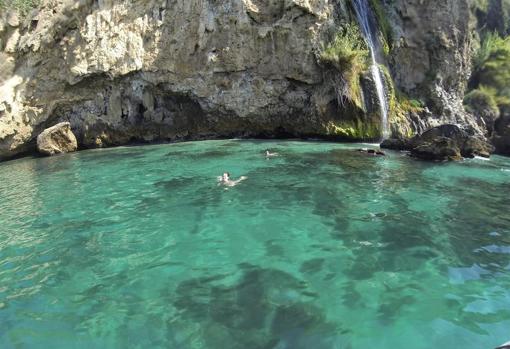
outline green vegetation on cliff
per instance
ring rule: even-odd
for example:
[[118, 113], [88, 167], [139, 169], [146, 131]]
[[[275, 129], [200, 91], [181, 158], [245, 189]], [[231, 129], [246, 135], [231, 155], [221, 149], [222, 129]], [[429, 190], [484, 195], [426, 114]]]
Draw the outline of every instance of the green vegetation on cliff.
[[393, 40], [393, 30], [389, 22], [383, 5], [380, 0], [369, 0], [372, 9], [375, 15], [377, 22], [381, 35], [379, 35], [383, 50], [385, 55], [389, 55], [391, 48], [391, 44]]
[[386, 66], [381, 65], [380, 68], [383, 73], [388, 101], [388, 113], [390, 124], [397, 125], [397, 127], [400, 131], [400, 135], [410, 138], [410, 137], [414, 136], [414, 132], [412, 128], [409, 124], [408, 116], [413, 113], [416, 114], [423, 112], [424, 108], [423, 102], [412, 98], [396, 88], [389, 70]]
[[341, 71], [352, 70], [357, 70], [366, 68], [367, 61], [369, 52], [366, 44], [358, 27], [352, 24], [347, 24], [338, 32], [332, 42], [327, 45], [321, 54], [321, 59], [332, 64]]
[[467, 109], [471, 111], [476, 110], [479, 105], [482, 104], [493, 110], [510, 104], [510, 37], [502, 37], [496, 32], [484, 33], [479, 49], [473, 59], [473, 73], [469, 83], [469, 90], [465, 98], [465, 102]]
[[473, 3], [473, 9], [478, 21], [478, 26], [480, 30], [493, 31], [498, 32], [501, 36], [510, 35], [510, 0], [475, 0]]
[[495, 88], [510, 96], [510, 91], [507, 90], [510, 88], [510, 37], [501, 38], [498, 33], [487, 33], [483, 39], [480, 48], [475, 56], [473, 61], [474, 69], [471, 81], [471, 86], [485, 85]]
[[373, 123], [367, 122], [360, 120], [354, 121], [346, 121], [339, 123], [330, 122], [326, 127], [326, 131], [329, 136], [338, 137], [346, 139], [367, 140], [375, 140], [379, 138], [381, 134], [381, 130], [379, 125]]
[[[360, 109], [365, 109], [361, 83], [362, 75], [368, 71], [370, 59], [370, 52], [358, 25], [352, 23], [343, 26], [336, 34], [331, 42], [323, 47], [320, 57], [321, 62], [334, 66], [341, 76], [341, 80], [338, 85], [339, 95]], [[390, 123], [398, 124], [404, 135], [410, 137], [412, 136], [412, 128], [408, 126], [407, 117], [409, 113], [419, 113], [423, 111], [423, 106], [421, 102], [410, 98], [396, 90], [390, 72], [386, 66], [380, 64], [380, 68], [383, 73], [387, 94]], [[327, 126], [328, 135], [352, 139], [376, 139], [380, 137], [381, 133], [380, 125], [368, 120], [351, 120], [340, 123], [332, 123]], [[377, 13], [378, 24], [387, 23], [387, 31], [382, 28], [379, 30], [389, 33], [389, 24], [381, 19], [383, 15], [383, 9], [381, 4], [373, 5]], [[382, 39], [385, 50], [389, 50], [386, 34], [382, 33]]]
[[359, 107], [363, 107], [362, 102], [362, 95], [360, 83], [360, 75], [367, 67], [369, 52], [365, 41], [358, 27], [352, 24], [347, 24], [337, 33], [332, 41], [324, 47], [320, 55], [321, 61], [325, 63], [330, 64], [336, 68], [342, 75], [342, 87], [341, 85], [342, 94]]
[[32, 9], [38, 6], [40, 2], [40, 0], [0, 0], [0, 10], [3, 9], [13, 9], [18, 11], [22, 13], [26, 13]]

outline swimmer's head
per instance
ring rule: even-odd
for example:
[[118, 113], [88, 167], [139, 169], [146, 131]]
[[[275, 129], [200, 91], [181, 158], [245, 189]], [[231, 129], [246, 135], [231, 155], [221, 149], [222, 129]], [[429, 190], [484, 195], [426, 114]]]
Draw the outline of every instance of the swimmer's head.
[[230, 174], [227, 172], [225, 172], [224, 174], [223, 172], [222, 179], [226, 181], [227, 180], [229, 180]]

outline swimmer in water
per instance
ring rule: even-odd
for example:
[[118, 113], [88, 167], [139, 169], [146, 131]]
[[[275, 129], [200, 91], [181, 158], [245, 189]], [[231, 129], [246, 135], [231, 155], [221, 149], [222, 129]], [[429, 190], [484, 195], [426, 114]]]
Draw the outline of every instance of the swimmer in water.
[[272, 153], [268, 150], [266, 150], [265, 154], [266, 158], [272, 157], [276, 157], [280, 155], [277, 153]]
[[245, 176], [241, 176], [239, 179], [235, 180], [230, 179], [230, 173], [226, 172], [221, 175], [223, 176], [218, 177], [219, 185], [223, 185], [228, 187], [232, 187], [238, 184], [242, 181], [248, 178]]

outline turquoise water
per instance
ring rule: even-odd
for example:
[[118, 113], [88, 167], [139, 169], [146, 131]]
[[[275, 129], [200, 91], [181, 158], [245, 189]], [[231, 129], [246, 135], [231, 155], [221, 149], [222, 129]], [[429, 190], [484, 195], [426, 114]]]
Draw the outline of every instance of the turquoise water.
[[[415, 161], [395, 152], [384, 158], [374, 158], [353, 150], [361, 145], [303, 142], [210, 141], [201, 142], [88, 151], [53, 158], [23, 159], [0, 164], [0, 348], [198, 348], [351, 349], [492, 348], [510, 339], [510, 158], [494, 157], [490, 162], [476, 159], [456, 164], [434, 164]], [[230, 189], [217, 186], [216, 179], [225, 170], [235, 177], [246, 175], [249, 179]], [[268, 148], [282, 156], [267, 160], [261, 153]]]

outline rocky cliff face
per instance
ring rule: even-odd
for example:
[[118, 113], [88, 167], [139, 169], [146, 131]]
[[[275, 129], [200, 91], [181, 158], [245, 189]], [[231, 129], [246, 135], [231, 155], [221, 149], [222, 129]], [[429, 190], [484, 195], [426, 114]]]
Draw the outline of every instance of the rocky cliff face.
[[[338, 87], [338, 71], [320, 62], [320, 51], [342, 23], [353, 19], [348, 1], [314, 0], [201, 0], [75, 1], [45, 0], [41, 8], [22, 18], [14, 12], [3, 11], [0, 20], [0, 159], [35, 149], [36, 136], [44, 129], [62, 121], [69, 121], [81, 147], [103, 147], [137, 141], [178, 140], [239, 136], [254, 137], [295, 136], [306, 137], [372, 138], [377, 136], [370, 126], [378, 123], [373, 111], [379, 109], [370, 102], [370, 87], [364, 89], [367, 109], [343, 102]], [[446, 122], [477, 123], [461, 108], [464, 88], [469, 72], [471, 41], [468, 0], [445, 0], [440, 3], [417, 0], [395, 0], [384, 5], [393, 32], [392, 48], [388, 61], [396, 87], [413, 97], [423, 99], [429, 108], [420, 113], [392, 119], [394, 132], [422, 130], [428, 126]], [[369, 78], [362, 84], [370, 86]]]
[[390, 19], [393, 31], [393, 47], [390, 57], [390, 65], [396, 85], [404, 92], [416, 98], [424, 100], [431, 112], [426, 120], [427, 126], [455, 122], [473, 123], [472, 117], [466, 114], [462, 104], [467, 80], [470, 76], [474, 21], [471, 12], [470, 1], [464, 0], [431, 1], [415, 0], [398, 0], [396, 1], [387, 1], [386, 9], [391, 14]]

